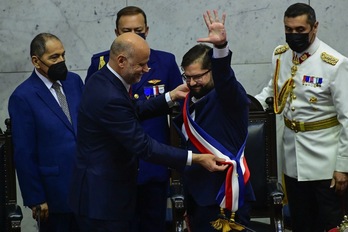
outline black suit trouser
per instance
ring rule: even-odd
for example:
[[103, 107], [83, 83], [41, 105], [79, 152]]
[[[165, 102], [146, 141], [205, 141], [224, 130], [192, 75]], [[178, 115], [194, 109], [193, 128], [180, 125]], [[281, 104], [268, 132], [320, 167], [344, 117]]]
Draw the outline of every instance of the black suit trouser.
[[285, 175], [285, 183], [291, 218], [293, 232], [312, 232], [327, 231], [340, 225], [340, 224], [343, 219], [345, 204], [342, 196], [335, 193], [335, 188], [330, 188], [331, 180], [307, 181], [297, 181], [297, 179], [289, 177]]

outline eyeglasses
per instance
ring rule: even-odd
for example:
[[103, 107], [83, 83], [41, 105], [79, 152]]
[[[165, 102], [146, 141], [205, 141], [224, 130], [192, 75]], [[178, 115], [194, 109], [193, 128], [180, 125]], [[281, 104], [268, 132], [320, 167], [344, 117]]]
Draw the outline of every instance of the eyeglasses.
[[190, 82], [191, 80], [191, 79], [196, 82], [200, 82], [203, 76], [210, 72], [212, 70], [210, 69], [205, 72], [204, 73], [191, 76], [189, 76], [184, 73], [182, 75], [183, 80], [187, 81], [185, 82]]

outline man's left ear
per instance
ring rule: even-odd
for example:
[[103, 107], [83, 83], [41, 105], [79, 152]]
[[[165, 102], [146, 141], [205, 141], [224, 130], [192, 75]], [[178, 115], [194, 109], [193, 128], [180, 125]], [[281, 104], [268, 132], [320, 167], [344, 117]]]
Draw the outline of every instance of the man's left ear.
[[35, 68], [40, 68], [40, 65], [38, 64], [38, 60], [37, 56], [32, 56], [31, 58], [32, 64], [33, 64]]
[[149, 27], [147, 25], [145, 32], [145, 37], [147, 37], [149, 32]]
[[116, 27], [114, 31], [117, 38], [119, 35], [117, 28]]
[[313, 27], [314, 33], [315, 35], [317, 32], [319, 23], [320, 22], [316, 21]]
[[116, 57], [117, 63], [120, 68], [124, 68], [125, 66], [125, 62], [127, 62], [127, 58], [122, 54], [121, 54]]

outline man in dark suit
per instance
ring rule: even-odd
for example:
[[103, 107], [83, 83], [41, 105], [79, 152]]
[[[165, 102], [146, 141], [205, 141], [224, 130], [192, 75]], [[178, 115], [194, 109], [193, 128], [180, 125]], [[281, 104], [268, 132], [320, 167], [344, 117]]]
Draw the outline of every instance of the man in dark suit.
[[[248, 116], [249, 102], [246, 92], [243, 87], [237, 80], [233, 71], [230, 66], [232, 53], [229, 49], [224, 25], [225, 15], [220, 20], [216, 11], [212, 14], [208, 11], [205, 15], [205, 21], [209, 31], [208, 37], [197, 41], [211, 43], [215, 46], [212, 48], [204, 44], [199, 44], [193, 47], [184, 55], [181, 65], [184, 71], [183, 76], [190, 90], [184, 105], [183, 113], [174, 122], [182, 136], [183, 147], [196, 152], [210, 151], [218, 156], [226, 156], [243, 166], [243, 152], [248, 130]], [[254, 195], [250, 184], [247, 180], [247, 172], [244, 172], [245, 179], [243, 179], [243, 172], [237, 172], [241, 180], [232, 179], [233, 199], [238, 203], [228, 204], [229, 197], [228, 193], [222, 194], [225, 190], [222, 186], [227, 188], [228, 184], [226, 172], [209, 172], [196, 164], [186, 167], [183, 177], [184, 181], [186, 206], [191, 232], [210, 232], [217, 231], [212, 227], [211, 222], [216, 220], [221, 212], [219, 208], [226, 208], [233, 212], [237, 212], [235, 220], [245, 225], [250, 220], [249, 211], [249, 206], [245, 201], [254, 199]], [[239, 192], [234, 185], [239, 182]], [[238, 169], [232, 165], [230, 168]], [[225, 197], [224, 202], [221, 197]]]
[[[167, 204], [169, 172], [168, 168], [162, 165], [154, 164], [140, 159], [139, 164], [137, 193], [138, 191], [137, 204], [137, 214], [138, 228], [134, 231], [141, 232], [165, 232], [166, 208]], [[151, 49], [148, 65], [151, 69], [143, 75], [140, 81], [132, 85], [132, 98], [137, 101], [152, 98], [171, 90], [183, 83], [179, 69], [173, 54], [167, 52]], [[118, 36], [126, 32], [136, 33], [145, 39], [148, 35], [149, 29], [145, 12], [141, 9], [135, 6], [127, 6], [119, 11], [117, 14], [115, 34]], [[162, 143], [170, 144], [168, 121], [166, 114], [157, 117], [145, 120], [141, 122], [144, 129], [151, 137]], [[86, 79], [86, 83], [92, 74], [105, 65], [109, 60], [109, 51], [106, 51], [93, 55]]]
[[163, 114], [168, 113], [170, 104], [174, 101], [185, 96], [188, 90], [187, 86], [183, 84], [171, 91], [143, 102], [133, 102], [128, 93], [130, 85], [140, 81], [142, 74], [149, 71], [148, 63], [150, 52], [150, 48], [144, 39], [133, 33], [124, 33], [116, 38], [110, 49], [110, 59], [107, 65], [93, 75], [87, 83], [82, 98], [78, 118], [77, 164], [75, 169], [69, 202], [77, 216], [81, 231], [116, 231], [129, 232], [134, 223], [136, 196], [136, 186], [138, 158], [164, 165], [181, 170], [192, 163], [199, 163], [210, 171], [222, 171], [227, 167], [216, 163], [225, 160], [216, 158], [210, 154], [193, 154], [189, 151], [183, 150], [159, 143], [144, 132], [139, 120]]
[[[32, 40], [30, 50], [31, 59], [35, 68], [30, 77], [17, 87], [10, 97], [8, 109], [11, 118], [14, 149], [14, 160], [24, 204], [32, 209], [34, 219], [40, 220], [40, 231], [77, 231], [77, 226], [73, 214], [67, 204], [67, 197], [73, 162], [76, 151], [77, 112], [83, 86], [83, 82], [77, 74], [68, 72], [65, 63], [65, 51], [62, 43], [56, 36], [48, 33], [41, 33]], [[64, 102], [61, 97], [66, 98]]]

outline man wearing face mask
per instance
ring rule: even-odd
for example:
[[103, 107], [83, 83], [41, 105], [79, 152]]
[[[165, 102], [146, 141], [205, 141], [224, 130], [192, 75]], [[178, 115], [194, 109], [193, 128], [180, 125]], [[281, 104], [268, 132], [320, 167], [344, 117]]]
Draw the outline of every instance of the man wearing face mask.
[[82, 92], [83, 83], [80, 77], [76, 74], [68, 71], [65, 62], [65, 52], [63, 44], [56, 36], [49, 33], [40, 33], [32, 40], [30, 48], [31, 61], [35, 68], [30, 77], [17, 87], [10, 97], [8, 108], [12, 126], [12, 135], [14, 147], [14, 160], [24, 204], [32, 209], [33, 218], [38, 221], [40, 231], [78, 231], [74, 217], [67, 203], [67, 196], [76, 146], [77, 116], [77, 109]]
[[[137, 199], [138, 227], [137, 231], [165, 232], [165, 225], [167, 201], [168, 189], [169, 171], [167, 167], [140, 160], [139, 159], [138, 181], [138, 197]], [[175, 88], [179, 85], [183, 83], [179, 69], [173, 54], [167, 52], [151, 49], [148, 65], [150, 69], [149, 72], [144, 73], [140, 81], [132, 85], [131, 91], [132, 99], [136, 101], [144, 100], [158, 96]], [[149, 33], [149, 29], [145, 12], [137, 6], [128, 6], [117, 12], [115, 35], [119, 36], [125, 33], [130, 32], [135, 33], [145, 39]], [[170, 144], [168, 121], [167, 116], [165, 115], [142, 121], [142, 125], [146, 133], [158, 141], [166, 144]], [[92, 74], [103, 67], [109, 60], [109, 50], [94, 55], [91, 60], [91, 64], [88, 71], [85, 83], [87, 83]]]
[[287, 45], [279, 46], [274, 50], [272, 61], [274, 72], [273, 78], [256, 98], [266, 107], [265, 99], [269, 96], [274, 96], [274, 105], [275, 113], [283, 115], [285, 125], [281, 143], [284, 154], [283, 170], [292, 223], [293, 231], [299, 231], [303, 232], [310, 231], [327, 231], [339, 225], [345, 213], [342, 199], [346, 191], [348, 180], [348, 100], [348, 93], [346, 89], [348, 85], [348, 59], [317, 38], [318, 24], [314, 10], [309, 5], [302, 3], [292, 4], [285, 12], [284, 17], [285, 34]]

